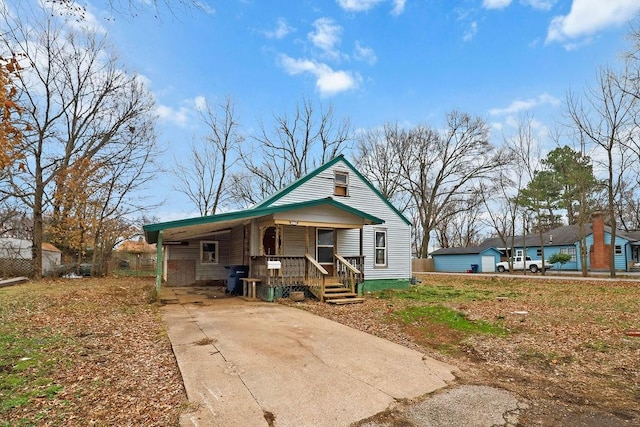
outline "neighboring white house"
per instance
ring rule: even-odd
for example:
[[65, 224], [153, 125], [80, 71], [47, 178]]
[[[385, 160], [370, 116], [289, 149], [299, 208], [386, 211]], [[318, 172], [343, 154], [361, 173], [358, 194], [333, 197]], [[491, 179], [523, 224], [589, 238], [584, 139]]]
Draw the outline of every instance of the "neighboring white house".
[[211, 216], [144, 225], [147, 243], [158, 243], [159, 252], [165, 251], [159, 273], [168, 285], [186, 285], [229, 281], [230, 269], [224, 267], [236, 266], [258, 281], [265, 300], [279, 295], [278, 286], [310, 286], [339, 276], [345, 284], [347, 275], [354, 274], [358, 283], [358, 291], [388, 288], [408, 287], [411, 276], [411, 224], [397, 209], [374, 188], [371, 183], [342, 156], [338, 156], [250, 209]]
[[[16, 274], [28, 275], [30, 272], [30, 262], [32, 258], [32, 242], [29, 240], [13, 238], [0, 238], [0, 264], [1, 270], [11, 272], [16, 271]], [[42, 243], [42, 264], [43, 274], [55, 272], [57, 268], [61, 263], [61, 251], [49, 243]]]

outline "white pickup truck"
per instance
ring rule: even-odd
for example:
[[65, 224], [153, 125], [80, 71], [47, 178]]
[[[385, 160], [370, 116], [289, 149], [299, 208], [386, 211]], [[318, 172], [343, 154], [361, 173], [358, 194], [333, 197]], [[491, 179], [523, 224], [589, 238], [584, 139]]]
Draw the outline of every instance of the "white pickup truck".
[[[543, 260], [531, 260], [531, 258], [527, 256], [525, 261], [523, 261], [523, 256], [516, 256], [512, 258], [513, 270], [528, 270], [535, 273], [543, 269]], [[496, 264], [496, 268], [498, 272], [502, 273], [509, 270], [509, 265], [508, 261], [504, 261]], [[554, 266], [548, 261], [544, 261], [544, 269], [547, 270]]]

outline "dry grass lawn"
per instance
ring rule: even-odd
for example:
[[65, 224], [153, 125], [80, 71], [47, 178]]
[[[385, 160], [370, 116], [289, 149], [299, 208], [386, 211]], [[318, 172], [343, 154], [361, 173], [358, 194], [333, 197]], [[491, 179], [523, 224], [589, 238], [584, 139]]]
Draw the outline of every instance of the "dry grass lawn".
[[[528, 279], [480, 275], [425, 275], [421, 284], [404, 291], [386, 291], [368, 295], [363, 305], [337, 306], [311, 301], [302, 303], [284, 302], [416, 349], [460, 367], [459, 383], [491, 385], [511, 390], [531, 406], [521, 416], [521, 425], [580, 425], [607, 426], [640, 425], [640, 337], [632, 336], [640, 327], [640, 281], [619, 282]], [[176, 362], [153, 299], [153, 279], [128, 277], [99, 279], [61, 279], [0, 288], [0, 426], [35, 425], [85, 426], [90, 425], [178, 425], [179, 414], [188, 406]], [[408, 425], [399, 414], [392, 425]]]
[[152, 302], [154, 280], [147, 278], [110, 278], [106, 279], [60, 279], [0, 288], [0, 426], [32, 425], [45, 426], [131, 425], [160, 426], [177, 425], [180, 411], [186, 406], [186, 398], [178, 368], [156, 307]]
[[531, 410], [521, 418], [523, 425], [640, 425], [640, 337], [634, 336], [640, 325], [640, 281], [550, 280], [537, 278], [519, 279], [507, 276], [467, 275], [423, 275], [421, 284], [405, 291], [386, 291], [372, 294], [359, 306], [338, 306], [309, 302], [300, 307], [351, 326], [417, 349], [461, 368], [460, 382], [492, 385], [510, 390], [532, 403]]

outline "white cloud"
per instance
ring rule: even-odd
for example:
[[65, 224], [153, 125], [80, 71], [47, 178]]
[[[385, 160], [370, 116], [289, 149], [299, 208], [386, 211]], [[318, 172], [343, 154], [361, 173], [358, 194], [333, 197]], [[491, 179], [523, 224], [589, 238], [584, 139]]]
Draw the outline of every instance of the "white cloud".
[[483, 3], [483, 7], [487, 9], [502, 9], [507, 7], [511, 4], [512, 0], [484, 0]]
[[572, 6], [568, 15], [554, 17], [550, 24], [547, 35], [546, 42], [564, 42], [569, 40], [588, 36], [606, 28], [611, 27], [618, 26], [632, 19], [640, 9], [639, 0], [573, 0]]
[[181, 107], [177, 110], [165, 105], [158, 105], [156, 109], [156, 113], [158, 117], [161, 121], [172, 123], [181, 127], [185, 127], [187, 125], [189, 116], [189, 111], [185, 106]]
[[362, 46], [359, 41], [356, 41], [354, 49], [354, 58], [361, 61], [364, 61], [372, 65], [377, 62], [377, 57], [373, 49], [368, 47]]
[[394, 7], [393, 8], [391, 13], [396, 16], [402, 14], [404, 11], [406, 0], [393, 0]]
[[477, 33], [478, 29], [478, 25], [476, 21], [473, 21], [465, 32], [463, 36], [463, 40], [466, 42], [472, 40], [475, 36]]
[[519, 100], [513, 101], [507, 108], [497, 108], [489, 110], [489, 114], [493, 116], [505, 115], [509, 115], [532, 109], [539, 106], [544, 105], [558, 106], [560, 104], [560, 100], [546, 93], [544, 93], [536, 97], [525, 100]]
[[295, 28], [288, 25], [288, 24], [284, 18], [279, 18], [277, 22], [277, 27], [273, 30], [263, 32], [269, 38], [282, 39], [295, 30]]
[[335, 51], [335, 46], [341, 42], [342, 27], [334, 22], [332, 19], [323, 17], [316, 20], [313, 24], [315, 31], [310, 32], [308, 36], [312, 43], [317, 47], [321, 49], [326, 53], [332, 56], [338, 56], [338, 52]]
[[306, 73], [312, 74], [316, 79], [316, 88], [322, 96], [329, 96], [356, 88], [359, 84], [361, 80], [360, 76], [351, 72], [345, 71], [335, 71], [325, 64], [306, 59], [295, 59], [285, 55], [281, 55], [280, 60], [282, 67], [291, 75], [296, 75]]
[[558, 0], [521, 0], [521, 4], [527, 5], [535, 9], [547, 11], [550, 10], [557, 1]]
[[[387, 0], [336, 0], [340, 7], [349, 12], [364, 12], [370, 10], [376, 6], [386, 1]], [[405, 8], [406, 0], [391, 0], [392, 5], [393, 5], [391, 13], [393, 15], [399, 15], [403, 13]]]
[[207, 102], [206, 97], [205, 97], [201, 95], [196, 97], [193, 100], [193, 104], [196, 109], [196, 110], [201, 111], [205, 110], [207, 106]]
[[366, 11], [371, 9], [375, 6], [384, 0], [337, 0], [337, 3], [345, 10], [355, 12], [359, 12]]

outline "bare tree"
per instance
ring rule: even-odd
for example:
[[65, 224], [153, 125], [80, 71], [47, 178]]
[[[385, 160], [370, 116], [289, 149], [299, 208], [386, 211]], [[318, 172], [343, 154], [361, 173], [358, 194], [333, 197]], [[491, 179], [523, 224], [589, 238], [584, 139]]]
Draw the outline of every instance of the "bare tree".
[[[4, 52], [20, 54], [28, 66], [19, 73], [20, 102], [24, 109], [22, 120], [31, 128], [24, 135], [21, 147], [26, 159], [22, 168], [14, 167], [0, 191], [21, 201], [33, 212], [33, 265], [36, 278], [41, 276], [41, 245], [45, 230], [44, 223], [45, 213], [49, 208], [54, 221], [63, 221], [65, 216], [77, 208], [71, 205], [73, 197], [61, 197], [60, 194], [70, 194], [83, 183], [73, 178], [86, 175], [87, 170], [101, 171], [100, 177], [112, 193], [112, 204], [103, 206], [103, 213], [109, 211], [123, 214], [115, 200], [123, 201], [123, 195], [130, 194], [143, 179], [145, 169], [155, 147], [154, 122], [154, 100], [141, 79], [124, 71], [112, 50], [103, 39], [92, 33], [72, 31], [67, 24], [46, 11], [41, 15], [32, 14], [22, 18], [20, 11], [11, 12], [5, 9], [0, 17], [3, 36], [1, 40]], [[118, 175], [130, 179], [115, 180]]]
[[415, 227], [423, 232], [417, 250], [418, 256], [424, 257], [428, 256], [431, 234], [441, 223], [465, 210], [467, 206], [466, 202], [472, 195], [473, 184], [491, 176], [493, 170], [504, 163], [506, 159], [488, 142], [488, 129], [483, 120], [456, 111], [447, 114], [447, 125], [445, 131], [439, 132], [425, 126], [414, 127], [407, 138], [398, 139], [395, 149], [399, 156], [403, 189], [409, 194], [418, 222]]
[[448, 208], [457, 213], [450, 215], [443, 215], [444, 219], [435, 227], [437, 243], [441, 248], [456, 247], [472, 247], [480, 244], [481, 236], [481, 227], [482, 208], [481, 199], [476, 193], [472, 196], [459, 202], [463, 206], [457, 206], [453, 205]]
[[635, 180], [626, 181], [622, 183], [620, 191], [616, 201], [616, 209], [618, 213], [618, 222], [621, 229], [625, 231], [635, 231], [640, 230], [640, 181], [637, 177]]
[[380, 192], [386, 198], [402, 213], [406, 210], [410, 202], [408, 195], [403, 189], [400, 165], [401, 157], [399, 152], [394, 148], [400, 145], [399, 140], [409, 138], [409, 131], [399, 128], [398, 123], [386, 123], [383, 127], [366, 130], [358, 135], [354, 155], [354, 161], [357, 168]]
[[326, 110], [321, 107], [318, 111], [311, 100], [307, 98], [301, 104], [297, 103], [292, 114], [274, 115], [273, 127], [269, 128], [262, 123], [259, 132], [252, 136], [254, 147], [253, 153], [243, 149], [241, 156], [243, 165], [247, 172], [235, 175], [232, 179], [235, 200], [241, 203], [250, 204], [267, 196], [306, 174], [315, 168], [341, 153], [352, 139], [349, 120], [336, 118], [332, 104]]
[[191, 145], [191, 157], [189, 163], [178, 164], [176, 174], [178, 181], [176, 189], [186, 195], [197, 207], [201, 215], [214, 215], [220, 206], [226, 202], [230, 197], [228, 193], [229, 187], [227, 180], [231, 170], [239, 158], [240, 145], [244, 139], [239, 132], [239, 124], [236, 120], [235, 105], [230, 97], [226, 97], [224, 103], [218, 105], [217, 111], [213, 111], [208, 103], [201, 113], [201, 117], [208, 130], [208, 134], [200, 141]]
[[600, 156], [594, 155], [594, 162], [599, 160], [606, 171], [607, 205], [607, 216], [611, 227], [610, 256], [609, 262], [611, 277], [615, 277], [615, 242], [617, 223], [616, 207], [615, 202], [621, 188], [625, 172], [629, 166], [628, 141], [632, 140], [637, 128], [634, 122], [634, 111], [638, 99], [632, 95], [632, 84], [626, 72], [618, 73], [608, 68], [603, 68], [598, 71], [595, 84], [587, 88], [583, 96], [579, 97], [572, 93], [567, 96], [567, 109], [572, 124], [584, 137], [586, 142], [593, 145], [599, 152]]

